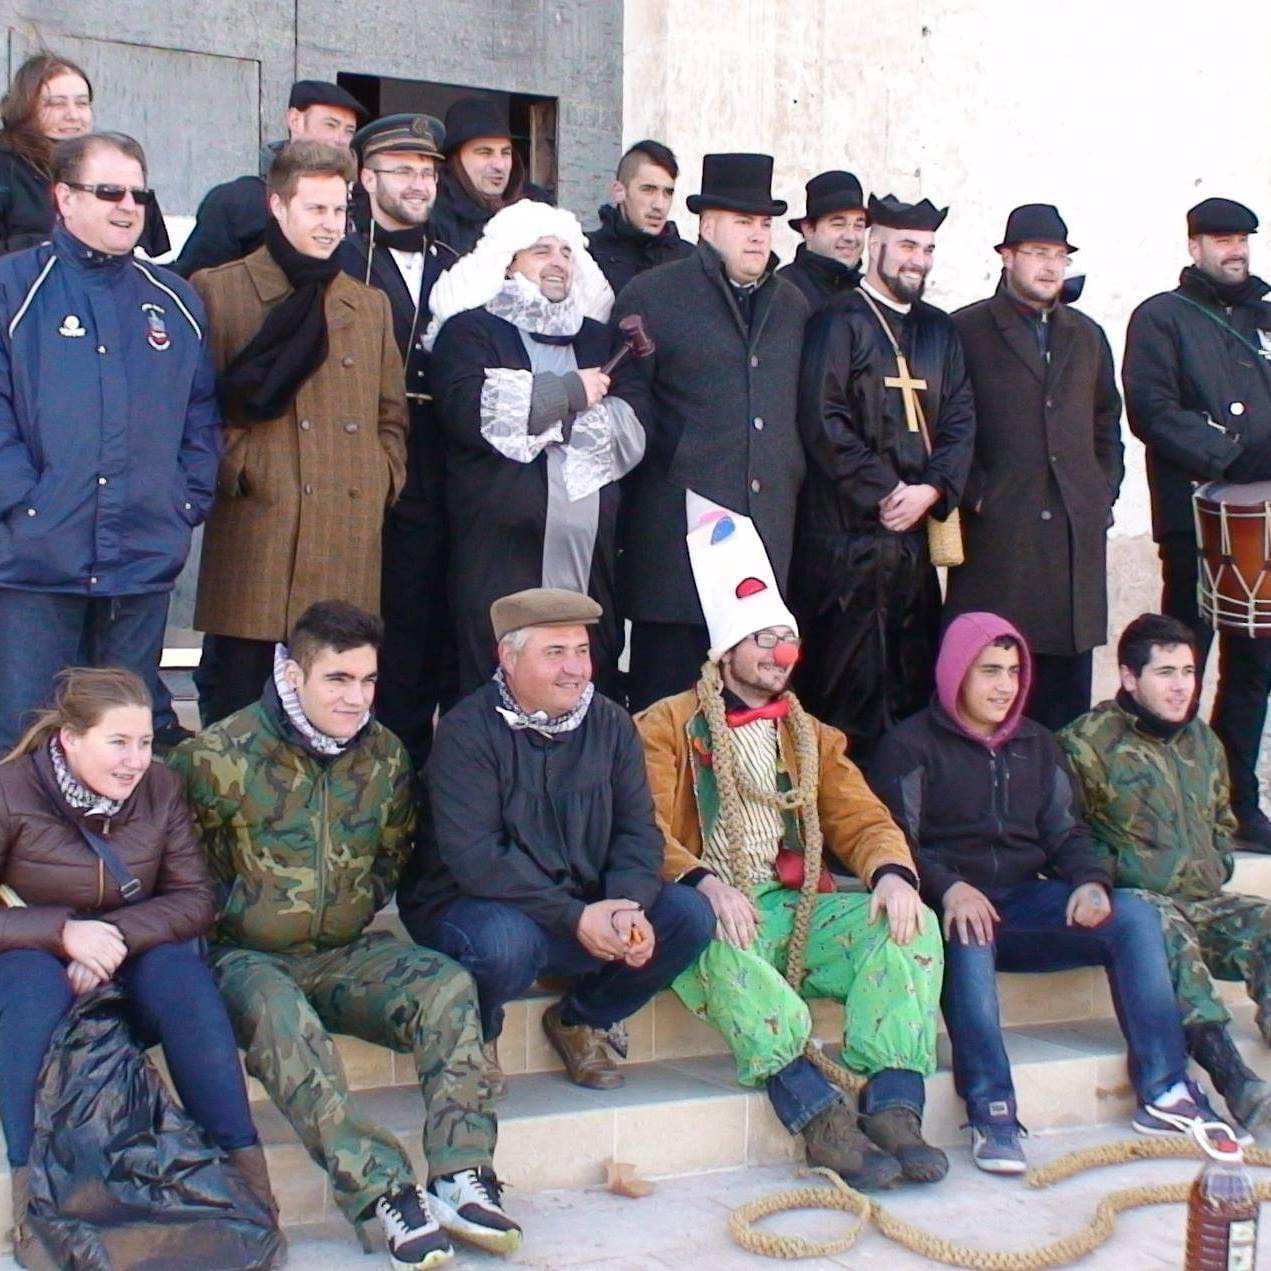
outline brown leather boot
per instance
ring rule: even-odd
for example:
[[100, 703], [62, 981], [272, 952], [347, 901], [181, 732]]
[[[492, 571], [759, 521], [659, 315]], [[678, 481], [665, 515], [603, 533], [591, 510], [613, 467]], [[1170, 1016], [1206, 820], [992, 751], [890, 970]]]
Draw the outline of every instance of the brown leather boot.
[[855, 1112], [840, 1099], [825, 1111], [817, 1115], [802, 1131], [808, 1165], [831, 1168], [851, 1187], [864, 1191], [878, 1190], [894, 1186], [902, 1176], [902, 1168], [898, 1161], [878, 1149], [867, 1139], [858, 1126]]
[[921, 1133], [921, 1122], [917, 1113], [907, 1107], [894, 1107], [860, 1117], [860, 1125], [866, 1136], [876, 1145], [899, 1162], [905, 1179], [918, 1182], [934, 1182], [944, 1178], [948, 1170], [948, 1158], [943, 1151], [925, 1142]]
[[232, 1151], [227, 1154], [228, 1161], [235, 1168], [255, 1199], [270, 1216], [275, 1227], [279, 1226], [279, 1213], [277, 1203], [273, 1194], [263, 1147], [258, 1144], [250, 1147]]
[[624, 1084], [624, 1077], [608, 1053], [600, 1031], [585, 1025], [566, 1026], [560, 1021], [561, 1003], [557, 1001], [543, 1013], [542, 1024], [546, 1035], [564, 1063], [570, 1080], [583, 1087], [598, 1089], [613, 1089]]
[[505, 1099], [508, 1093], [508, 1083], [499, 1061], [497, 1040], [483, 1043], [482, 1052], [488, 1067], [489, 1086], [491, 1100], [498, 1101]]

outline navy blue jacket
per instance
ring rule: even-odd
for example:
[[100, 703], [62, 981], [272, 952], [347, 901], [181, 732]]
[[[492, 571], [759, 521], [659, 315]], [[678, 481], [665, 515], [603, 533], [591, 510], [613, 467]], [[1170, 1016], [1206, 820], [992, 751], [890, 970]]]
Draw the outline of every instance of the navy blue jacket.
[[192, 530], [211, 508], [221, 442], [220, 420], [202, 302], [190, 286], [167, 270], [131, 256], [110, 256], [90, 250], [59, 226], [50, 242], [0, 259], [0, 586], [36, 591], [116, 596], [168, 590], [187, 558]]

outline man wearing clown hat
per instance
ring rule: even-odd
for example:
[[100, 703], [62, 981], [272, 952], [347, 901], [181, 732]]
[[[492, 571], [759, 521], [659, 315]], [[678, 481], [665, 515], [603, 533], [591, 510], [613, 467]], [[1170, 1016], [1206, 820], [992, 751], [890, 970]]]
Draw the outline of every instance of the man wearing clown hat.
[[[761, 538], [749, 518], [708, 506], [686, 541], [710, 637], [709, 655], [695, 688], [657, 702], [636, 718], [665, 845], [664, 878], [695, 886], [709, 901], [717, 917], [715, 940], [671, 986], [690, 1009], [719, 1029], [730, 1044], [743, 1085], [764, 1085], [777, 1115], [790, 1132], [803, 1135], [809, 1163], [830, 1166], [854, 1187], [880, 1188], [902, 1180], [936, 1181], [947, 1172], [947, 1158], [920, 1135], [925, 1078], [935, 1071], [935, 1044], [943, 959], [938, 925], [916, 893], [917, 874], [903, 835], [846, 755], [844, 734], [809, 717], [786, 687], [801, 648], [797, 627], [778, 590]], [[811, 1020], [807, 1001], [821, 996], [844, 1004], [843, 1064], [867, 1079], [856, 1110], [825, 1073], [826, 1062], [810, 1050]], [[865, 887], [841, 892], [821, 861], [824, 847]]]

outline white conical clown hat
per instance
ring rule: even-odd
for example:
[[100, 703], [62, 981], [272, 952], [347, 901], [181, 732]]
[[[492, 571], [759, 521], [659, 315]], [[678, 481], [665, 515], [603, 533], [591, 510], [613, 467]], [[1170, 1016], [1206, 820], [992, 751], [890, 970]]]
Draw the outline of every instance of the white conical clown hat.
[[797, 623], [780, 594], [765, 548], [753, 523], [747, 516], [720, 509], [686, 535], [690, 561], [710, 637], [709, 659], [715, 661], [746, 637], [769, 627], [788, 626], [797, 633]]

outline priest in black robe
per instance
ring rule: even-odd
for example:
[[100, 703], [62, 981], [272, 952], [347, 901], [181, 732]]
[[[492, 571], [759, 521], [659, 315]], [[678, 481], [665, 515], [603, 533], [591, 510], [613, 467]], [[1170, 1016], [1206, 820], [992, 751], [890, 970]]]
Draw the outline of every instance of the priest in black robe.
[[430, 382], [444, 438], [447, 522], [450, 530], [448, 591], [457, 647], [460, 693], [470, 693], [488, 679], [498, 664], [488, 616], [494, 599], [527, 588], [550, 587], [590, 595], [605, 611], [591, 632], [593, 676], [602, 693], [622, 699], [617, 664], [623, 639], [614, 592], [619, 481], [644, 454], [645, 436], [639, 413], [647, 408], [647, 389], [629, 357], [609, 375], [602, 368], [621, 342], [605, 324], [613, 294], [589, 252], [574, 214], [525, 199], [491, 217], [476, 248], [442, 276], [432, 293]]
[[926, 705], [933, 691], [941, 605], [939, 582], [928, 549], [926, 518], [943, 519], [958, 506], [972, 461], [975, 423], [973, 394], [957, 332], [947, 314], [921, 300], [934, 252], [935, 233], [948, 213], [926, 201], [910, 205], [890, 196], [869, 199], [869, 269], [860, 287], [839, 297], [812, 319], [807, 331], [800, 383], [799, 425], [809, 458], [791, 572], [791, 591], [805, 645], [796, 687], [809, 712], [848, 734], [855, 760], [867, 762], [875, 742], [889, 726]]

